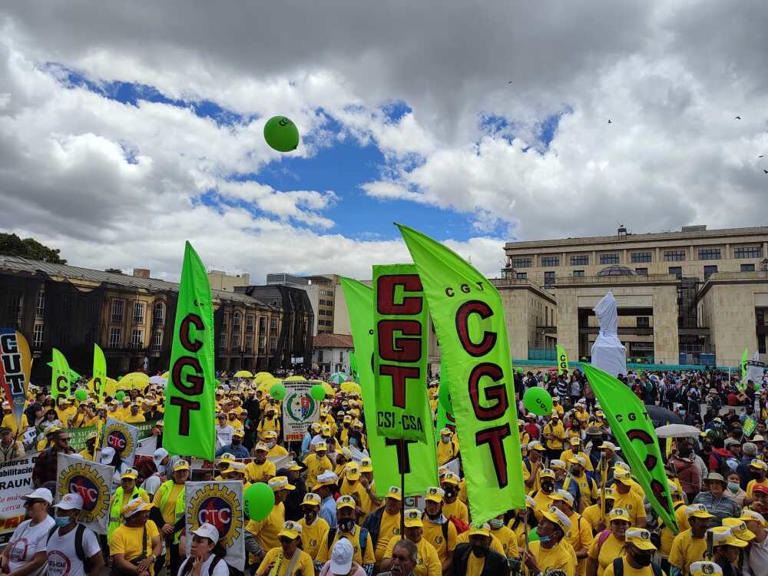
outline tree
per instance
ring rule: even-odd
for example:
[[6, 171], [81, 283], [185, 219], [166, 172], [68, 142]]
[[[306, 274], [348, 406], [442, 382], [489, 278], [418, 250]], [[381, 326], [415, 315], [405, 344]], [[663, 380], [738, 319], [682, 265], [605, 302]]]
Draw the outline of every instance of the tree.
[[66, 264], [67, 260], [60, 258], [60, 250], [47, 247], [32, 238], [21, 239], [15, 234], [0, 233], [0, 255], [15, 256], [57, 264]]

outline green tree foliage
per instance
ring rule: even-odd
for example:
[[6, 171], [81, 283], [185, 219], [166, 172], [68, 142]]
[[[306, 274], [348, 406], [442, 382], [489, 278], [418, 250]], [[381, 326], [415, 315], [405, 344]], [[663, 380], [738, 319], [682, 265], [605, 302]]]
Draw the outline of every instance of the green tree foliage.
[[31, 238], [22, 239], [15, 234], [0, 233], [0, 254], [4, 255], [15, 256], [57, 264], [66, 264], [67, 260], [60, 258], [60, 249], [53, 249], [46, 246]]

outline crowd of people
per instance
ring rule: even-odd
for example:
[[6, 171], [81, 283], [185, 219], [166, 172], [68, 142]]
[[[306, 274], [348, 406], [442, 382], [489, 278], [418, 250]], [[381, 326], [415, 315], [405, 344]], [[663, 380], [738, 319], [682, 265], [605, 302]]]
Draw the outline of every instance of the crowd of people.
[[[768, 576], [768, 448], [766, 441], [768, 378], [743, 385], [735, 375], [717, 371], [629, 373], [621, 378], [647, 406], [663, 408], [697, 432], [662, 445], [677, 527], [665, 526], [652, 509], [614, 437], [602, 409], [582, 372], [560, 373], [541, 371], [514, 374], [518, 400], [528, 387], [544, 387], [553, 398], [553, 413], [544, 417], [529, 413], [519, 404], [519, 431], [522, 448], [526, 509], [508, 511], [480, 525], [471, 518], [461, 464], [462, 447], [453, 428], [439, 429], [436, 450], [440, 481], [406, 503], [398, 485], [377, 488], [368, 451], [363, 400], [358, 392], [333, 388], [301, 442], [283, 442], [281, 403], [250, 381], [223, 377], [216, 393], [216, 460], [210, 468], [191, 470], [191, 462], [162, 448], [163, 393], [159, 387], [128, 391], [121, 400], [109, 398], [101, 405], [92, 396], [82, 402], [39, 394], [32, 398], [20, 430], [7, 407], [0, 431], [0, 459], [8, 461], [39, 450], [32, 474], [35, 489], [24, 498], [28, 519], [18, 526], [0, 557], [0, 570], [15, 575], [135, 574], [141, 576], [231, 574], [217, 528], [208, 522], [188, 531], [185, 522], [185, 483], [190, 479], [242, 481], [245, 491], [252, 483], [265, 482], [274, 494], [274, 506], [264, 520], [248, 519], [245, 527], [246, 573], [261, 576], [371, 576], [375, 574], [402, 576], [486, 576], [512, 574], [564, 576], [678, 576], [725, 575]], [[75, 453], [68, 443], [74, 427], [101, 426], [109, 416], [132, 424], [151, 420], [158, 445], [153, 457], [129, 468], [110, 447], [99, 448], [94, 434], [79, 456], [116, 466], [107, 535], [98, 537], [77, 521], [84, 501], [70, 493], [54, 504], [57, 453]], [[437, 414], [439, 378], [429, 382], [428, 393], [433, 414]]]

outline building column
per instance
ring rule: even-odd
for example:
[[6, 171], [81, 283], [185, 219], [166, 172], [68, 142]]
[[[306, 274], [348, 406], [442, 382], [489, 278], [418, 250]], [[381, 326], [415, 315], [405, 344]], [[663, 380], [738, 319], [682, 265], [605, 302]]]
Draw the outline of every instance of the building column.
[[656, 289], [653, 299], [654, 358], [656, 364], [679, 364], [678, 309], [677, 304], [677, 289], [673, 286]]

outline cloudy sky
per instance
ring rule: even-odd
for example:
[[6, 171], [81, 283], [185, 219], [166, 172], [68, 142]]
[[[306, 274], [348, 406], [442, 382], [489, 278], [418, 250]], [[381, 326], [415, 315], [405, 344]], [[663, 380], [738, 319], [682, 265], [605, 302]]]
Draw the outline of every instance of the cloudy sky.
[[[99, 268], [151, 267], [154, 277], [178, 278], [184, 240], [189, 239], [210, 268], [249, 273], [260, 283], [267, 272], [338, 273], [369, 279], [371, 264], [409, 260], [392, 221], [410, 224], [455, 248], [488, 275], [496, 275], [503, 262], [504, 241], [613, 233], [620, 222], [636, 233], [679, 229], [681, 225], [705, 223], [711, 228], [764, 224], [768, 171], [768, 4], [763, 0], [610, 0], [359, 1], [307, 0], [205, 2], [181, 0], [120, 2], [26, 0], [3, 3], [0, 19], [0, 227], [59, 248], [71, 264]], [[299, 126], [303, 140], [297, 151], [284, 155], [267, 148], [262, 135], [265, 120], [274, 115], [287, 115]]]

